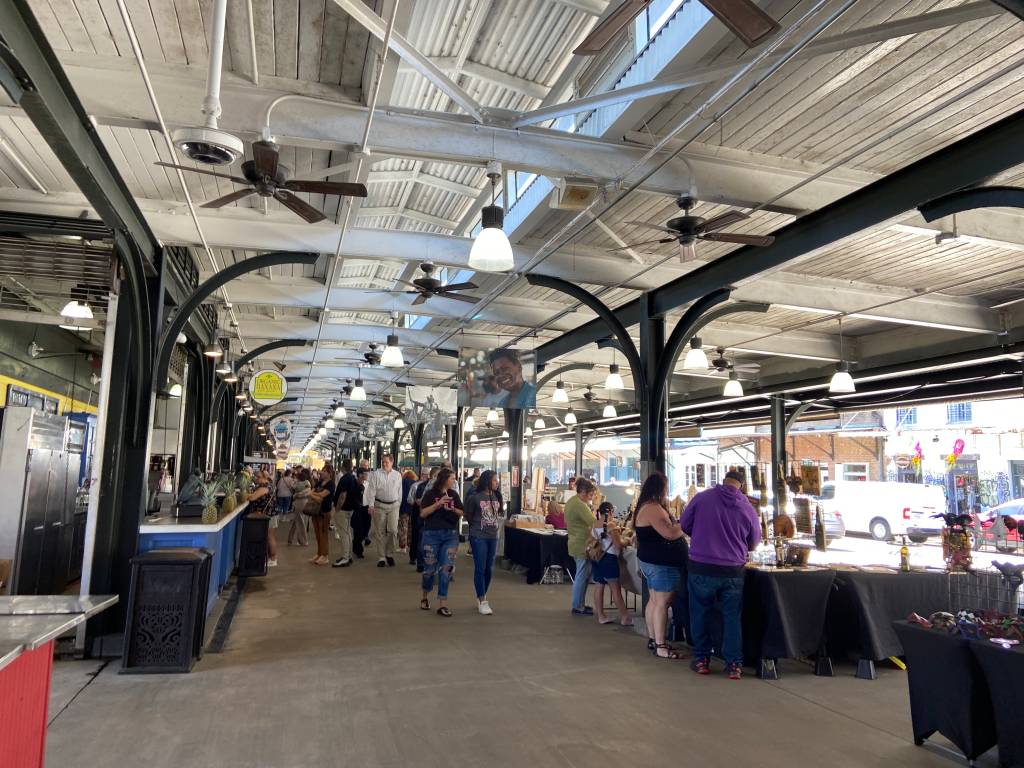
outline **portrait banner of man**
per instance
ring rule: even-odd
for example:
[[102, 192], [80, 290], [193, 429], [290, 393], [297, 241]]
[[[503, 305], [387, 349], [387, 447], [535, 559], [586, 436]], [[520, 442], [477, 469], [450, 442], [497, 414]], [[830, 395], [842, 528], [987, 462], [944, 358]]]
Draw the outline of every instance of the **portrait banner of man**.
[[459, 371], [458, 405], [465, 407], [476, 407], [520, 409], [529, 409], [536, 406], [535, 363], [533, 352], [503, 347], [491, 350], [480, 350], [464, 348], [460, 350]]

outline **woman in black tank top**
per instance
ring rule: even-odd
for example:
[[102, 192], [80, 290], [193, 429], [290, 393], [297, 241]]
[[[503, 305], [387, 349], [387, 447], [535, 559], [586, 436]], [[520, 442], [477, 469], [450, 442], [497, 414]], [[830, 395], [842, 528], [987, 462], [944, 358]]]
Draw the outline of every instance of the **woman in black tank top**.
[[649, 598], [645, 611], [648, 634], [648, 648], [660, 658], [681, 659], [685, 656], [665, 643], [668, 608], [682, 582], [687, 556], [687, 546], [680, 527], [667, 511], [668, 481], [664, 475], [656, 472], [649, 476], [641, 488], [637, 501], [635, 526], [638, 560], [649, 589]]

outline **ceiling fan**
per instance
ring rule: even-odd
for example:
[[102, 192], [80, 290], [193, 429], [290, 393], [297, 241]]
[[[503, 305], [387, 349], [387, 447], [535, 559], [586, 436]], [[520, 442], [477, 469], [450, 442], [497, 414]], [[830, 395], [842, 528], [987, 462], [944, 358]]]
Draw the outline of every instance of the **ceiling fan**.
[[242, 163], [241, 170], [244, 178], [196, 168], [192, 168], [158, 161], [156, 165], [227, 179], [247, 188], [235, 191], [202, 205], [203, 208], [219, 208], [254, 194], [275, 199], [309, 223], [316, 223], [327, 218], [323, 213], [297, 197], [293, 192], [301, 192], [366, 198], [367, 194], [366, 186], [358, 183], [335, 182], [308, 180], [289, 180], [290, 169], [279, 162], [279, 147], [275, 142], [261, 140], [252, 143], [253, 160]]
[[625, 224], [661, 231], [671, 236], [650, 241], [623, 246], [612, 250], [624, 250], [656, 244], [664, 244], [676, 241], [681, 245], [683, 250], [681, 260], [696, 258], [695, 244], [697, 240], [730, 243], [762, 247], [770, 245], [774, 242], [774, 237], [769, 235], [754, 235], [722, 232], [718, 231], [748, 218], [748, 215], [738, 210], [731, 210], [710, 219], [691, 215], [690, 212], [697, 202], [694, 197], [683, 195], [677, 199], [677, 205], [684, 211], [683, 215], [671, 219], [664, 225], [658, 225], [637, 221], [630, 221]]
[[416, 278], [411, 282], [399, 279], [395, 282], [411, 287], [411, 290], [367, 291], [372, 293], [407, 294], [416, 294], [417, 298], [412, 303], [418, 305], [435, 296], [476, 304], [479, 300], [473, 297], [461, 295], [457, 291], [477, 289], [477, 284], [470, 282], [464, 282], [445, 284], [433, 276], [436, 266], [432, 263], [427, 261], [420, 264], [419, 268], [423, 275]]
[[717, 357], [709, 362], [709, 370], [714, 370], [720, 373], [723, 373], [734, 370], [738, 373], [745, 373], [756, 374], [760, 371], [761, 365], [755, 362], [745, 363], [736, 363], [725, 358], [725, 347], [716, 347], [715, 350]]
[[[698, 0], [750, 49], [779, 29], [778, 23], [750, 0]], [[611, 41], [651, 4], [652, 0], [624, 0], [605, 20], [598, 24], [573, 52], [577, 55], [594, 55], [603, 52]]]

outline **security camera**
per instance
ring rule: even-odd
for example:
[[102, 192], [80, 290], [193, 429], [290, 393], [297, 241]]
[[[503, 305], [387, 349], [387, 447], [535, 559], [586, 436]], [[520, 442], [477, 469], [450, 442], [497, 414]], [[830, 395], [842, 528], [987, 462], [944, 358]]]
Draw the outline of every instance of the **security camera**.
[[242, 141], [230, 133], [218, 129], [206, 127], [190, 127], [175, 130], [172, 135], [175, 146], [187, 157], [199, 163], [211, 165], [230, 165], [240, 158], [244, 152]]

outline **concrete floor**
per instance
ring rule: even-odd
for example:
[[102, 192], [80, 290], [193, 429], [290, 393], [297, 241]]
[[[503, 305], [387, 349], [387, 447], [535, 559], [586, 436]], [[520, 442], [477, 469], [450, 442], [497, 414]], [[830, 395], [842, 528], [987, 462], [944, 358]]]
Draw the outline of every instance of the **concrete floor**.
[[685, 663], [657, 660], [644, 650], [643, 639], [630, 631], [568, 614], [569, 586], [528, 586], [522, 577], [499, 570], [490, 594], [495, 616], [478, 616], [472, 595], [471, 560], [461, 555], [450, 604], [456, 615], [449, 619], [418, 610], [418, 578], [409, 565], [379, 570], [367, 559], [346, 570], [310, 566], [306, 549], [282, 548], [279, 565], [267, 578], [250, 580], [222, 654], [208, 654], [189, 675], [120, 676], [112, 663], [88, 683], [95, 667], [57, 664], [56, 676], [62, 704], [51, 710], [47, 768], [129, 768], [286, 768], [313, 766], [532, 766], [680, 766], [789, 768], [828, 761], [837, 766], [948, 766], [962, 763], [936, 749], [911, 744], [905, 673], [884, 668], [875, 682], [854, 679], [851, 667], [839, 667], [836, 679], [815, 678], [806, 667], [786, 664], [779, 683], [694, 676]]

